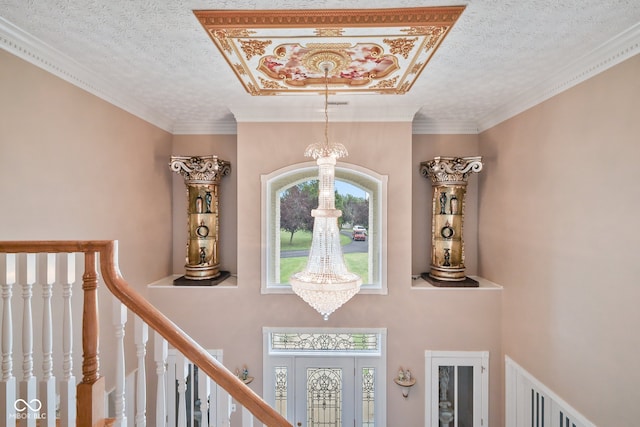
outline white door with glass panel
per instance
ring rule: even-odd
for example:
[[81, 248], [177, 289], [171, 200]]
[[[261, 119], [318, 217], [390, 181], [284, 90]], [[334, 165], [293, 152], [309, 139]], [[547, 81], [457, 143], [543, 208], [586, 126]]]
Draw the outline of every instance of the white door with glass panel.
[[295, 426], [310, 427], [335, 427], [352, 426], [355, 419], [354, 409], [355, 405], [355, 363], [354, 358], [346, 357], [301, 357], [296, 359], [295, 366], [296, 389], [295, 404]]
[[427, 427], [488, 427], [488, 352], [448, 352], [426, 351], [426, 415]]

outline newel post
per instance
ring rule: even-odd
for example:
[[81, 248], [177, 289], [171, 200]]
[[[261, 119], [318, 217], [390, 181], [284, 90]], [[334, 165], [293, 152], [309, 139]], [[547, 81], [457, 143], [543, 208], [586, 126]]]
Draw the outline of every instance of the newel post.
[[105, 384], [104, 377], [99, 377], [99, 365], [98, 346], [99, 332], [97, 287], [96, 252], [86, 252], [85, 257], [85, 270], [83, 276], [83, 287], [84, 295], [82, 329], [82, 341], [83, 353], [82, 372], [83, 376], [82, 381], [77, 387], [77, 426], [103, 426], [105, 418], [104, 406], [105, 396]]

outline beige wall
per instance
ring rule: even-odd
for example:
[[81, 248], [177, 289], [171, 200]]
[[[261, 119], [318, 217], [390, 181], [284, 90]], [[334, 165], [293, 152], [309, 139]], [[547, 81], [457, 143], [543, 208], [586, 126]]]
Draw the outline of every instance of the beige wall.
[[[260, 295], [261, 251], [261, 175], [292, 164], [310, 161], [302, 155], [307, 145], [323, 138], [323, 123], [239, 123], [236, 154], [233, 150], [230, 137], [175, 136], [173, 154], [216, 154], [232, 161], [232, 176], [223, 179], [222, 196], [233, 200], [233, 179], [237, 180], [237, 207], [221, 206], [223, 218], [237, 214], [237, 246], [221, 247], [223, 259], [234, 259], [230, 251], [237, 250], [238, 288], [157, 288], [150, 291], [151, 300], [207, 349], [224, 349], [224, 364], [232, 370], [246, 365], [256, 378], [250, 387], [262, 394], [262, 327], [384, 327], [388, 334], [387, 374], [388, 426], [401, 421], [404, 426], [424, 426], [424, 350], [489, 350], [491, 354], [491, 414], [493, 426], [501, 426], [500, 322], [501, 310], [501, 291], [456, 290], [412, 290], [412, 247], [416, 245], [428, 246], [429, 240], [424, 241], [425, 230], [430, 229], [430, 220], [411, 225], [416, 193], [411, 189], [417, 181], [419, 198], [430, 197], [430, 184], [418, 174], [418, 163], [436, 155], [477, 155], [477, 136], [419, 137], [413, 143], [410, 123], [331, 123], [330, 135], [347, 146], [350, 154], [344, 161], [362, 166], [388, 176], [388, 277], [389, 295], [358, 295], [326, 320], [295, 295]], [[400, 366], [410, 368], [418, 380], [408, 400], [402, 399], [399, 387], [391, 381]], [[186, 207], [176, 191], [183, 192], [181, 178], [177, 175], [174, 179], [174, 215]], [[182, 274], [183, 254], [174, 254], [174, 264]], [[179, 218], [177, 239], [182, 240], [183, 220]], [[419, 271], [429, 266], [427, 262], [414, 268]], [[182, 251], [185, 244], [181, 241], [175, 249]], [[471, 226], [472, 247], [475, 232]]]
[[639, 394], [640, 374], [637, 365], [640, 348], [640, 311], [637, 306], [640, 299], [638, 249], [640, 234], [638, 219], [640, 208], [640, 169], [636, 163], [640, 153], [640, 55], [631, 59], [481, 134], [480, 148], [485, 160], [485, 170], [480, 174], [479, 271], [481, 275], [504, 286], [503, 346], [507, 354], [596, 424], [602, 426], [636, 426], [640, 417]]
[[[145, 284], [171, 273], [171, 176], [167, 165], [171, 147], [171, 135], [56, 77], [0, 49], [0, 207], [0, 240], [72, 240], [119, 239], [119, 258], [122, 274], [131, 285], [142, 293], [147, 293]], [[111, 302], [101, 299], [101, 314], [111, 316]], [[109, 368], [112, 358], [104, 357], [100, 364], [105, 371]], [[79, 302], [81, 293], [79, 289], [74, 292]], [[102, 347], [103, 354], [109, 354], [109, 348]]]

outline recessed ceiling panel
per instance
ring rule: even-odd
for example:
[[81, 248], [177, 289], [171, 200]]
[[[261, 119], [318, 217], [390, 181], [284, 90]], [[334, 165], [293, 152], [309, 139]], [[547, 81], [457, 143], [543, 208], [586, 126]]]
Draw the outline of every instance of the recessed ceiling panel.
[[338, 10], [289, 10], [233, 11], [203, 10], [194, 12], [248, 93], [256, 95], [315, 93], [324, 90], [325, 80], [333, 92], [403, 94], [409, 91], [463, 10], [465, 6], [398, 9]]

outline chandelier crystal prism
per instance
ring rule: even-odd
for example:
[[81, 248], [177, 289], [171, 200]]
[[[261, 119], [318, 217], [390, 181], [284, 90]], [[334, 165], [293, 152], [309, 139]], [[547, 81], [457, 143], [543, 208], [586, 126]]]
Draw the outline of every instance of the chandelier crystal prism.
[[358, 293], [362, 282], [360, 276], [348, 271], [344, 259], [340, 242], [340, 231], [338, 225], [338, 219], [342, 214], [341, 210], [335, 208], [335, 167], [337, 159], [348, 155], [346, 148], [340, 143], [329, 143], [328, 132], [328, 72], [337, 65], [329, 61], [319, 64], [325, 75], [325, 97], [324, 110], [325, 118], [324, 141], [320, 143], [313, 143], [307, 147], [304, 154], [315, 159], [319, 169], [319, 184], [318, 207], [310, 212], [314, 219], [312, 242], [306, 267], [303, 271], [293, 274], [289, 280], [294, 292], [323, 316], [325, 320], [337, 309]]

